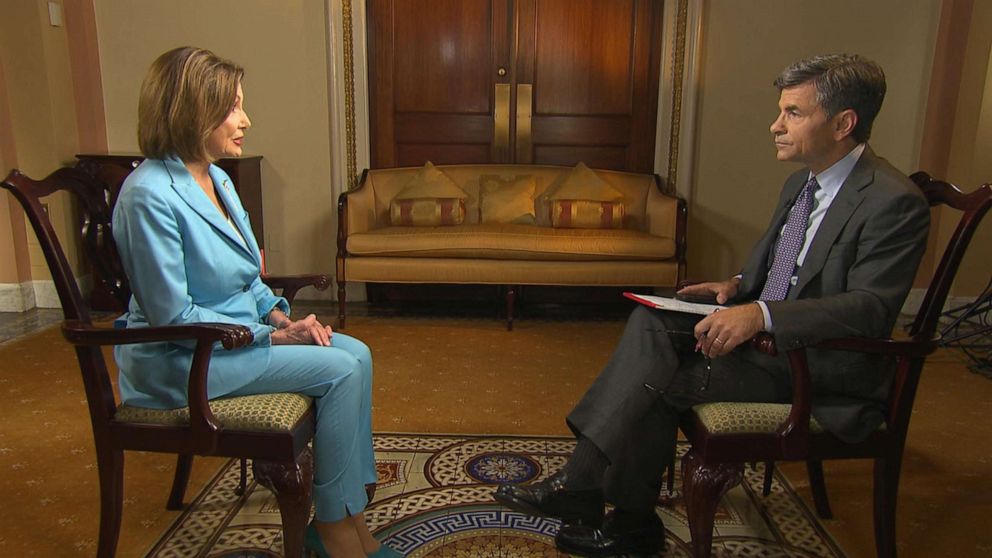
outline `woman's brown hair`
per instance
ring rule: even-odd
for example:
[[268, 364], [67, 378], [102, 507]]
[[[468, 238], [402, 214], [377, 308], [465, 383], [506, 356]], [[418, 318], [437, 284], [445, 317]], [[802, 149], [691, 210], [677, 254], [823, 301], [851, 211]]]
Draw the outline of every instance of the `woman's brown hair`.
[[243, 68], [228, 60], [220, 58], [208, 50], [194, 47], [180, 47], [164, 53], [153, 62], [141, 86], [138, 107], [138, 146], [145, 157], [159, 159], [174, 155], [185, 161], [210, 161], [206, 149], [206, 141], [211, 132], [222, 123], [236, 102], [237, 87], [244, 73]]

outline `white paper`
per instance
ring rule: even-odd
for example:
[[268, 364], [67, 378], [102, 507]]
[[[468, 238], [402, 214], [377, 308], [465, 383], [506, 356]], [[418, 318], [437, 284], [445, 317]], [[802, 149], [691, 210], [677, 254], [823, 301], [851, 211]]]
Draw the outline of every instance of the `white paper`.
[[712, 304], [693, 303], [677, 300], [673, 298], [648, 295], [643, 295], [626, 292], [623, 295], [649, 307], [671, 311], [703, 315], [707, 315], [719, 310], [727, 308], [727, 306]]

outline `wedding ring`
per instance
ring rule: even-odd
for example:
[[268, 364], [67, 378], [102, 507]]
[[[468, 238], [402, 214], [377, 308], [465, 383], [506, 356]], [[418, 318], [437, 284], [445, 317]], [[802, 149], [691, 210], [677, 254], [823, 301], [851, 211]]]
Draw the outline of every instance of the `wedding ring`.
[[716, 338], [715, 341], [716, 342], [723, 344], [724, 342], [724, 341], [718, 338]]

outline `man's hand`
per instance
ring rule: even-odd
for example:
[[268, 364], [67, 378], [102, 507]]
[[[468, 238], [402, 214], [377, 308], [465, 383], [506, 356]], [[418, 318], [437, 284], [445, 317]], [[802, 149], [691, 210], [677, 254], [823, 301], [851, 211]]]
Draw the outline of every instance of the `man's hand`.
[[330, 346], [333, 333], [331, 326], [322, 325], [314, 314], [310, 314], [303, 319], [292, 321], [283, 328], [272, 332], [271, 337], [272, 344], [276, 345], [287, 344], [313, 344], [323, 346]]
[[750, 339], [764, 328], [764, 318], [760, 306], [755, 302], [718, 311], [710, 314], [696, 324], [694, 331], [697, 341], [697, 349], [709, 358], [714, 358], [728, 353], [740, 344]]
[[699, 283], [687, 286], [677, 291], [677, 295], [704, 296], [708, 295], [715, 296], [717, 304], [724, 304], [737, 293], [740, 280], [735, 277], [724, 281]]

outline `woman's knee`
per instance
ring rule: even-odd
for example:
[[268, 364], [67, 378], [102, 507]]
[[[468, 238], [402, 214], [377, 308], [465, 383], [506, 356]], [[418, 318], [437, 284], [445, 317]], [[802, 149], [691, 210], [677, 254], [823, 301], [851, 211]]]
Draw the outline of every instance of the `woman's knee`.
[[366, 364], [371, 364], [372, 358], [371, 349], [363, 342], [356, 338], [335, 332], [334, 339], [337, 347], [349, 353], [359, 361]]

